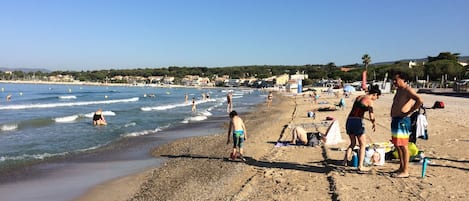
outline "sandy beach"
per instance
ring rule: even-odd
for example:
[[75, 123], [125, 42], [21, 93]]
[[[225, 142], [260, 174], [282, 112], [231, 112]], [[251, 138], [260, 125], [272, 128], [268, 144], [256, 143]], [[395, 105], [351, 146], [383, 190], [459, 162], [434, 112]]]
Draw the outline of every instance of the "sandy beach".
[[[109, 201], [128, 200], [132, 201], [155, 200], [378, 200], [466, 200], [469, 195], [467, 188], [469, 184], [469, 130], [469, 99], [456, 97], [420, 94], [424, 101], [425, 106], [432, 106], [435, 100], [445, 101], [445, 109], [427, 109], [429, 140], [418, 140], [417, 145], [431, 160], [425, 178], [421, 178], [421, 163], [412, 161], [410, 168], [411, 174], [409, 178], [394, 178], [390, 174], [399, 167], [398, 160], [387, 160], [383, 166], [373, 166], [369, 173], [358, 173], [355, 168], [340, 165], [349, 140], [345, 132], [345, 121], [356, 92], [352, 97], [346, 99], [347, 106], [344, 110], [316, 112], [316, 119], [307, 118], [307, 111], [328, 105], [312, 104], [308, 97], [274, 94], [273, 108], [269, 109], [264, 105], [260, 105], [253, 113], [239, 115], [245, 120], [248, 132], [248, 139], [245, 143], [246, 162], [236, 162], [226, 161], [232, 146], [226, 144], [226, 133], [199, 137], [184, 138], [155, 148], [152, 154], [156, 157], [167, 158], [161, 167], [152, 168], [145, 171], [108, 182], [95, 187], [77, 200], [84, 201]], [[291, 140], [290, 129], [285, 125], [312, 124], [319, 124], [328, 117], [334, 117], [339, 123], [343, 142], [333, 145], [324, 145], [315, 147], [299, 146], [275, 146], [280, 136], [282, 141]], [[372, 142], [388, 142], [390, 138], [390, 110], [393, 94], [384, 94], [375, 103], [375, 113], [377, 121], [377, 131], [372, 133], [370, 124], [366, 124], [367, 134]], [[320, 99], [333, 105], [340, 100], [336, 97], [322, 94]], [[318, 126], [318, 131], [324, 133], [328, 127]]]

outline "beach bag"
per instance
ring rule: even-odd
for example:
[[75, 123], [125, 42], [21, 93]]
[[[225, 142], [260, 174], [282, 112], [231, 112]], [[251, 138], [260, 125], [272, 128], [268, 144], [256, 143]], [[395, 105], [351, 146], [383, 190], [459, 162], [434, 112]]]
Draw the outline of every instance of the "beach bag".
[[307, 133], [308, 141], [307, 145], [313, 147], [318, 146], [320, 144], [320, 140], [318, 139], [320, 139], [319, 132], [309, 132]]
[[[411, 158], [417, 156], [419, 152], [419, 150], [415, 143], [411, 142], [410, 143], [409, 141], [408, 146], [409, 155]], [[397, 149], [392, 152], [393, 158], [398, 159], [399, 159], [398, 153]]]
[[417, 143], [417, 138], [422, 138], [420, 139], [428, 140], [428, 134], [427, 130], [428, 122], [426, 118], [426, 107], [422, 106], [410, 116], [411, 122], [411, 133], [409, 137], [409, 142]]
[[437, 109], [443, 109], [445, 106], [444, 102], [440, 101], [435, 101], [435, 102], [432, 108], [435, 109], [439, 108]]
[[309, 111], [307, 114], [307, 117], [315, 119], [315, 113], [313, 111]]

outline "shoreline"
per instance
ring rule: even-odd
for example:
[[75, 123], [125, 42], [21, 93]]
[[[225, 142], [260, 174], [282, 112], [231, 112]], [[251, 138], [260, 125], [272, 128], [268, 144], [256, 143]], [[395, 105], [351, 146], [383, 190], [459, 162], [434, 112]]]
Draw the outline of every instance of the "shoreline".
[[[179, 138], [204, 135], [208, 132], [213, 133], [220, 131], [220, 126], [215, 126], [221, 123], [217, 117], [207, 122], [197, 122], [190, 125], [181, 125], [153, 134], [127, 139], [122, 139], [109, 145], [93, 151], [77, 155], [72, 155], [65, 158], [56, 158], [3, 172], [0, 178], [0, 193], [2, 196], [2, 200], [68, 200], [75, 199], [79, 197], [91, 188], [99, 186], [103, 183], [124, 177], [127, 175], [138, 175], [140, 172], [160, 166], [163, 159], [158, 159], [151, 156], [151, 149]], [[19, 195], [17, 191], [12, 190], [17, 188], [26, 189], [30, 189]], [[59, 191], [55, 186], [61, 186]], [[73, 180], [73, 184], [69, 183]]]
[[[417, 144], [434, 163], [428, 167], [426, 179], [420, 178], [420, 163], [411, 163], [411, 177], [406, 179], [394, 178], [390, 175], [399, 165], [397, 160], [386, 161], [384, 166], [373, 166], [371, 172], [359, 173], [352, 167], [345, 167], [340, 165], [343, 158], [343, 148], [348, 145], [348, 136], [344, 133], [345, 119], [352, 103], [347, 102], [347, 109], [331, 112], [317, 113], [316, 120], [306, 117], [306, 110], [322, 106], [311, 105], [306, 98], [295, 96], [274, 97], [274, 107], [270, 110], [261, 105], [249, 114], [240, 115], [246, 121], [249, 138], [245, 144], [247, 163], [225, 161], [231, 148], [225, 144], [226, 134], [221, 134], [180, 139], [156, 148], [153, 152], [153, 156], [165, 158], [165, 163], [160, 167], [98, 185], [81, 197], [79, 201], [102, 200], [129, 200], [133, 201], [144, 200], [312, 200], [398, 200], [402, 199], [425, 200], [464, 200], [469, 194], [465, 189], [469, 186], [469, 182], [465, 179], [469, 174], [469, 153], [465, 150], [461, 151], [461, 147], [468, 147], [469, 139], [465, 134], [469, 128], [469, 117], [462, 115], [469, 112], [469, 107], [459, 107], [468, 100], [464, 98], [420, 94], [423, 98], [426, 105], [431, 105], [436, 99], [446, 102], [446, 109], [426, 111], [430, 124], [430, 140], [419, 140]], [[274, 146], [279, 136], [286, 135], [281, 139], [288, 140], [290, 130], [283, 125], [322, 121], [326, 116], [333, 116], [340, 122], [342, 142], [335, 145], [324, 145], [320, 147], [291, 146], [279, 147]], [[367, 123], [367, 135], [375, 142], [386, 142], [390, 137], [390, 125], [389, 109], [394, 94], [384, 94], [376, 103], [375, 113], [378, 120], [376, 133], [372, 133]], [[132, 196], [116, 199], [112, 196], [104, 196], [118, 190], [127, 188], [123, 181], [128, 179], [134, 182], [132, 187], [139, 186], [137, 192], [125, 194]], [[323, 96], [327, 102], [334, 103], [336, 98]]]

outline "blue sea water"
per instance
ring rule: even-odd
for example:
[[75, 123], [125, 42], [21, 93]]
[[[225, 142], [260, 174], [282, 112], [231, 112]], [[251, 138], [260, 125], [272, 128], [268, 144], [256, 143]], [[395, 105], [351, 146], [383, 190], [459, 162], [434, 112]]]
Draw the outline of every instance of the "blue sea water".
[[[226, 106], [226, 99], [227, 89], [217, 88], [188, 88], [144, 87], [100, 86], [78, 85], [15, 84], [2, 84], [0, 86], [0, 170], [5, 167], [13, 167], [54, 158], [80, 154], [93, 150], [97, 150], [111, 143], [116, 142], [124, 138], [136, 138], [148, 135], [156, 135], [160, 132], [177, 127], [183, 128], [194, 123], [210, 122], [210, 119], [216, 118], [227, 117]], [[234, 109], [238, 111], [245, 111], [264, 100], [262, 91], [247, 89], [234, 89], [233, 93], [234, 103]], [[92, 126], [92, 115], [98, 108], [102, 109], [108, 124], [107, 126]], [[191, 112], [191, 99], [196, 98], [197, 112]], [[210, 98], [203, 101], [202, 94], [209, 94]], [[6, 102], [6, 95], [12, 94], [11, 100]], [[187, 104], [184, 99], [186, 93], [190, 97]]]

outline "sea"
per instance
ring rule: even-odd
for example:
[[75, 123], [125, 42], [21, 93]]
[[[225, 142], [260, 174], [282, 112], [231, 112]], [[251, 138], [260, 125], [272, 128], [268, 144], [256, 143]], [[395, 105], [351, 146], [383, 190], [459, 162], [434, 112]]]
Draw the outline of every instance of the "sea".
[[[16, 176], [20, 175], [47, 175], [44, 170], [60, 172], [61, 167], [76, 163], [77, 159], [92, 155], [93, 160], [103, 159], [118, 152], [120, 156], [130, 153], [133, 146], [139, 147], [137, 152], [129, 155], [147, 155], [137, 157], [148, 159], [149, 153], [152, 147], [178, 138], [226, 132], [223, 127], [223, 123], [228, 121], [226, 105], [226, 96], [229, 91], [233, 93], [233, 109], [241, 114], [249, 112], [260, 103], [265, 101], [266, 93], [262, 90], [246, 88], [200, 88], [159, 86], [108, 86], [0, 83], [0, 192], [6, 191], [10, 188], [17, 188], [16, 184], [11, 186], [1, 184], [8, 184], [15, 180], [28, 180], [28, 176]], [[103, 113], [108, 125], [104, 126], [92, 126], [92, 116], [97, 109], [102, 109]], [[27, 199], [42, 200], [33, 192], [26, 197], [10, 196], [10, 200], [20, 200]], [[79, 192], [83, 192], [87, 187], [103, 181], [96, 181], [81, 187]], [[52, 199], [44, 191], [39, 194], [45, 200]], [[51, 196], [57, 200], [69, 200], [67, 196]], [[118, 176], [133, 172], [127, 170], [113, 175]], [[192, 112], [192, 99], [195, 99], [196, 111]], [[139, 162], [133, 162], [132, 170], [139, 166]], [[140, 163], [142, 169], [150, 163]], [[62, 181], [60, 185], [66, 185], [67, 181]], [[102, 180], [112, 179], [105, 176]], [[7, 100], [7, 95], [11, 95], [11, 99]], [[67, 191], [74, 191], [71, 186]], [[186, 93], [188, 97], [187, 103], [185, 99]]]

